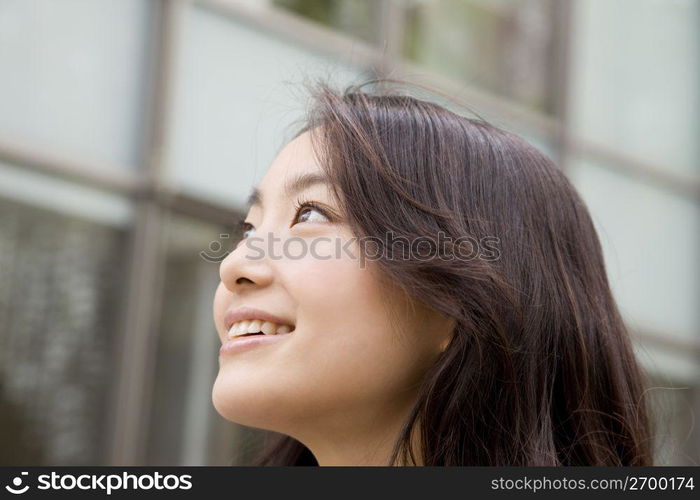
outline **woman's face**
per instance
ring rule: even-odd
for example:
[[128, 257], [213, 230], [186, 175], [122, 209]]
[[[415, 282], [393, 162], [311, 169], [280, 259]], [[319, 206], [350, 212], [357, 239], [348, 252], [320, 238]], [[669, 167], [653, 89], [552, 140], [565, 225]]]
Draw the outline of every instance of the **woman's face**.
[[[241, 424], [281, 432], [303, 440], [328, 431], [335, 432], [352, 427], [381, 426], [403, 418], [415, 397], [417, 384], [449, 339], [453, 324], [449, 319], [434, 311], [410, 301], [396, 289], [381, 285], [375, 262], [359, 262], [357, 245], [325, 181], [294, 186], [294, 181], [307, 174], [323, 175], [312, 151], [309, 133], [304, 133], [287, 145], [273, 162], [259, 186], [260, 202], [250, 208], [246, 221], [250, 224], [242, 241], [220, 265], [220, 282], [214, 300], [215, 323], [221, 342], [227, 341], [226, 312], [241, 307], [252, 307], [274, 315], [293, 328], [292, 333], [261, 337], [266, 341], [219, 354], [219, 372], [212, 391], [213, 405], [223, 417]], [[317, 206], [303, 205], [297, 211], [297, 204], [311, 202]], [[348, 253], [342, 250], [349, 241]]]

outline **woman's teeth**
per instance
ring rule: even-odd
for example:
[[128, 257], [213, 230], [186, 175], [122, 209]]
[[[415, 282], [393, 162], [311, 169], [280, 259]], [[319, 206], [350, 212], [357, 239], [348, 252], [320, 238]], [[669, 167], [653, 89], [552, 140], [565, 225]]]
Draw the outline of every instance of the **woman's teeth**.
[[256, 320], [244, 320], [233, 324], [228, 332], [228, 338], [231, 339], [235, 337], [250, 334], [261, 333], [267, 335], [286, 334], [291, 332], [293, 328], [287, 325], [280, 325], [268, 321]]

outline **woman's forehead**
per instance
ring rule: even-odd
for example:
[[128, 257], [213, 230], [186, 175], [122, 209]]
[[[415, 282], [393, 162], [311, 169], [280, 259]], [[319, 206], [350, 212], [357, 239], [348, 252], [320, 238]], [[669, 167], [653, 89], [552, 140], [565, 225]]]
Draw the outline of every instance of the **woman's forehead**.
[[302, 192], [312, 190], [319, 193], [331, 194], [329, 181], [324, 170], [320, 166], [312, 153], [311, 144], [308, 138], [308, 132], [293, 140], [284, 147], [273, 161], [261, 181], [252, 191], [247, 203], [249, 207], [262, 207], [267, 203], [271, 203], [275, 200], [290, 199]]

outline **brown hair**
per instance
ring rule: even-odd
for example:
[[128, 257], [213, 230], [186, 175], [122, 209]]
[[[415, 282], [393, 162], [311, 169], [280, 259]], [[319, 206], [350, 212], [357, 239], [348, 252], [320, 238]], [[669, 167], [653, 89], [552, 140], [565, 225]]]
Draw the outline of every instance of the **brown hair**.
[[[586, 465], [651, 465], [653, 461], [652, 428], [644, 393], [646, 381], [633, 353], [630, 339], [610, 290], [599, 240], [585, 205], [563, 173], [546, 156], [520, 138], [483, 121], [459, 115], [439, 105], [391, 90], [369, 92], [355, 85], [341, 93], [322, 83], [313, 90], [313, 104], [303, 131], [311, 130], [315, 150], [330, 179], [348, 223], [356, 235], [381, 239], [389, 230], [410, 240], [442, 231], [453, 239], [499, 237], [498, 259], [416, 260], [397, 254], [395, 248], [383, 248], [379, 268], [414, 298], [458, 320], [451, 343], [425, 377], [415, 406], [409, 415], [391, 458], [391, 464], [513, 466]], [[311, 465], [317, 463], [308, 448], [291, 437], [281, 436], [256, 462], [260, 465]]]

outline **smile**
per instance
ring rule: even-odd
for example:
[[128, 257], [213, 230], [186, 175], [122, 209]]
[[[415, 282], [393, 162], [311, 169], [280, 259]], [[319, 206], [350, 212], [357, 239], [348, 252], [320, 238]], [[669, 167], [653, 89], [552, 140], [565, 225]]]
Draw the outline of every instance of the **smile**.
[[288, 320], [260, 309], [245, 306], [235, 309], [229, 309], [224, 316], [224, 325], [227, 330], [220, 349], [220, 354], [230, 354], [266, 344], [274, 343], [288, 337], [290, 333], [295, 332], [295, 325]]
[[279, 335], [288, 334], [295, 330], [293, 326], [257, 319], [245, 320], [236, 322], [232, 324], [227, 333], [227, 336], [229, 340], [240, 337], [255, 335]]

